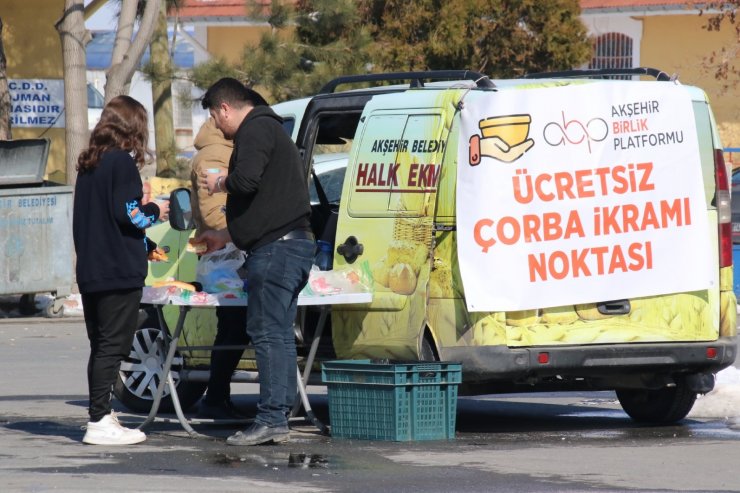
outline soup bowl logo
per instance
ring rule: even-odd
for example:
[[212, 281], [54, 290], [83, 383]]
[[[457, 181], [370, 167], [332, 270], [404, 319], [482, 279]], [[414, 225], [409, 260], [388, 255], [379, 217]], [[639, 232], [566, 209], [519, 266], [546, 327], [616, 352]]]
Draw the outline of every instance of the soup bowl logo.
[[469, 163], [472, 167], [480, 164], [482, 157], [492, 158], [502, 162], [509, 163], [518, 159], [534, 145], [534, 140], [528, 137], [530, 126], [532, 120], [530, 114], [513, 114], [500, 116], [490, 117], [480, 120], [479, 125], [481, 135], [473, 134], [469, 140]]
[[584, 123], [577, 119], [566, 120], [565, 112], [561, 112], [562, 118], [562, 122], [551, 122], [545, 125], [543, 132], [543, 136], [546, 143], [555, 147], [569, 145], [580, 145], [584, 143], [587, 145], [589, 153], [592, 151], [591, 142], [602, 142], [608, 135], [608, 125], [604, 119], [600, 118], [593, 118]]

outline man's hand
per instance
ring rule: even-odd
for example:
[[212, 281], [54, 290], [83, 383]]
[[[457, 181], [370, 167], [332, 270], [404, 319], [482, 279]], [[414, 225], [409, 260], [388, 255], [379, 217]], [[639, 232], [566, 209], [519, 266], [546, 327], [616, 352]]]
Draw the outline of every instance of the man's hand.
[[224, 248], [227, 243], [231, 242], [231, 238], [226, 228], [221, 230], [209, 230], [194, 238], [194, 242], [199, 243], [205, 243], [207, 246], [207, 250], [202, 254], [206, 254]]
[[201, 188], [207, 190], [209, 195], [223, 191], [218, 189], [217, 184], [219, 177], [225, 177], [221, 179], [223, 188], [223, 180], [227, 175], [224, 171], [214, 172], [206, 170], [199, 173], [198, 183]]

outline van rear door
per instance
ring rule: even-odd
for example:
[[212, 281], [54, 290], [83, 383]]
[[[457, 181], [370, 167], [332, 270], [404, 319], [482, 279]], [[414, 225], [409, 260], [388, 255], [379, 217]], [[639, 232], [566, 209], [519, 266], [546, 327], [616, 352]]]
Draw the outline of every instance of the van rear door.
[[[547, 85], [514, 88], [479, 97], [473, 93], [466, 99], [467, 107], [479, 104], [466, 135], [494, 138], [485, 122], [531, 116], [532, 151], [515, 163], [487, 155], [485, 162], [457, 163], [490, 187], [476, 193], [476, 201], [461, 212], [459, 198], [475, 188], [457, 183], [458, 208], [456, 214], [458, 232], [488, 221], [474, 243], [466, 236], [468, 250], [459, 250], [462, 273], [473, 272], [475, 284], [466, 283], [466, 298], [469, 309], [482, 313], [481, 304], [471, 308], [472, 294], [494, 306], [509, 305], [523, 307], [475, 318], [475, 324], [486, 327], [483, 344], [504, 341], [509, 347], [660, 342], [714, 341], [720, 336], [720, 274], [713, 129], [707, 104], [677, 87], [669, 97], [659, 82], [615, 82], [557, 86]], [[696, 133], [678, 141], [692, 152], [684, 159], [669, 143], [661, 145], [654, 131], [691, 132], [695, 123]], [[643, 102], [650, 113], [637, 124], [620, 114], [618, 104], [626, 100]], [[664, 262], [691, 241], [701, 246], [702, 254], [671, 265]], [[651, 264], [629, 255], [636, 244], [645, 251], [654, 244], [664, 257]], [[636, 185], [619, 188], [619, 169], [634, 170]], [[595, 293], [644, 293], [627, 299], [606, 298], [591, 303]], [[554, 116], [539, 101], [557, 95], [561, 103]], [[526, 183], [544, 183], [529, 200], [517, 186]], [[579, 96], [592, 103], [602, 94], [601, 104], [588, 104], [585, 111], [575, 102]], [[576, 183], [583, 184], [583, 196], [574, 184], [578, 174], [594, 177]], [[676, 290], [679, 280], [687, 287], [710, 286], [697, 291]], [[633, 272], [638, 272], [645, 285], [628, 284]], [[703, 187], [684, 177], [690, 172], [705, 183]], [[517, 270], [509, 269], [502, 259], [514, 258]], [[481, 296], [481, 286], [490, 286], [493, 294]], [[600, 139], [589, 142], [582, 136], [590, 132]], [[592, 286], [593, 292], [579, 291], [576, 286]], [[561, 306], [552, 300], [572, 301], [573, 305]], [[486, 249], [480, 237], [497, 246]], [[491, 271], [493, 265], [498, 277], [479, 274]], [[672, 162], [682, 175], [671, 175]], [[575, 126], [582, 130], [581, 139], [575, 138]], [[656, 144], [639, 143], [653, 137]], [[666, 238], [689, 242], [682, 245]]]
[[[343, 305], [334, 307], [332, 321], [334, 346], [339, 357], [391, 357], [401, 359], [416, 359], [419, 355], [421, 335], [425, 326], [428, 282], [430, 274], [434, 207], [448, 131], [454, 107], [427, 107], [432, 98], [410, 91], [401, 95], [383, 96], [380, 101], [370, 101], [362, 116], [362, 125], [353, 146], [342, 195], [336, 239], [338, 250], [346, 253], [335, 255], [334, 268], [353, 265], [371, 269], [374, 281], [373, 302], [368, 306], [347, 307]], [[362, 254], [356, 257], [348, 253], [350, 245], [362, 244]]]

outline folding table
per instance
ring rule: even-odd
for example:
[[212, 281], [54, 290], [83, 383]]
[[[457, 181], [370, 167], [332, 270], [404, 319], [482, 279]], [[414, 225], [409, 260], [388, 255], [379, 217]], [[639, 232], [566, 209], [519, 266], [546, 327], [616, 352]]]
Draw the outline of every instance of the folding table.
[[[192, 438], [200, 435], [190, 425], [182, 410], [171, 373], [171, 367], [187, 313], [193, 308], [206, 308], [218, 306], [246, 306], [248, 302], [247, 298], [232, 298], [215, 295], [217, 301], [206, 304], [185, 302], [180, 296], [148, 299], [146, 287], [141, 303], [153, 305], [156, 309], [160, 325], [164, 330], [164, 341], [166, 356], [163, 368], [164, 377], [158, 384], [150, 412], [146, 419], [139, 427], [141, 429], [150, 424], [156, 417], [164, 391], [165, 385], [169, 386], [170, 394], [178, 421]], [[316, 329], [302, 375], [299, 368], [297, 381], [300, 398], [308, 419], [324, 434], [327, 430], [326, 426], [318, 420], [311, 409], [306, 390], [306, 385], [309, 378], [330, 307], [337, 304], [347, 304], [368, 303], [372, 302], [372, 295], [369, 291], [368, 292], [344, 293], [313, 296], [299, 295], [298, 306], [318, 306], [320, 311]], [[169, 304], [179, 306], [179, 315], [174, 331], [170, 331], [162, 312], [162, 307]], [[196, 349], [213, 349], [219, 347], [213, 346], [200, 346]], [[184, 346], [179, 349], [193, 349], [192, 347]], [[298, 411], [297, 403], [292, 412]]]

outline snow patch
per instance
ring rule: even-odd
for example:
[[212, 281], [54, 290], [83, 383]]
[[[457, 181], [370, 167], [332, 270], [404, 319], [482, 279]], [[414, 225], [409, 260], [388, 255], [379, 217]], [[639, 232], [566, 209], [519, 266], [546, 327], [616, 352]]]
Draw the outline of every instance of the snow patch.
[[740, 369], [733, 367], [729, 367], [716, 374], [715, 388], [712, 391], [704, 395], [699, 396], [688, 416], [690, 418], [706, 418], [727, 419], [740, 417]]

